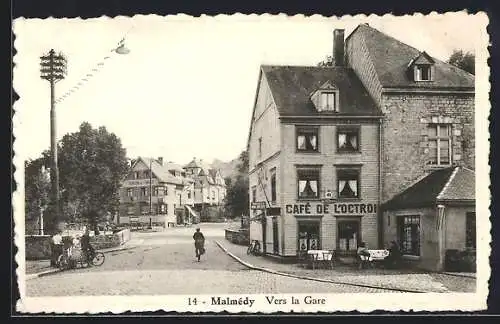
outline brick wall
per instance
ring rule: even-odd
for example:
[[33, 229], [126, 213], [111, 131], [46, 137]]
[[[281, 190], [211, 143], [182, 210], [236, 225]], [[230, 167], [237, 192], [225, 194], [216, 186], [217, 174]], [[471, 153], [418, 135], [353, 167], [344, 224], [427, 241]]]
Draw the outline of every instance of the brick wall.
[[[322, 165], [320, 175], [320, 192], [322, 196], [325, 190], [333, 191], [334, 202], [346, 202], [338, 199], [336, 172], [338, 164], [351, 164], [360, 165], [361, 169], [360, 182], [360, 193], [361, 199], [354, 202], [362, 203], [378, 204], [378, 122], [351, 124], [360, 126], [360, 153], [337, 153], [337, 147], [336, 130], [339, 125], [347, 125], [348, 121], [337, 121], [337, 124], [320, 124], [319, 133], [319, 153], [297, 153], [295, 144], [296, 138], [295, 124], [282, 124], [281, 129], [282, 136], [281, 167], [280, 191], [281, 195], [281, 202], [282, 210], [286, 204], [306, 203], [297, 199], [297, 182], [296, 165]], [[283, 210], [284, 255], [295, 255], [297, 248], [297, 220], [321, 220], [321, 239], [323, 248], [336, 248], [337, 230], [337, 215], [332, 213], [324, 215], [310, 215], [306, 218], [288, 214]], [[361, 221], [361, 239], [373, 247], [378, 246], [378, 221], [377, 212], [363, 215], [340, 215], [345, 219], [362, 216]], [[310, 201], [311, 205], [315, 206], [319, 201]]]
[[474, 99], [473, 95], [417, 94], [384, 94], [382, 103], [385, 114], [383, 129], [384, 156], [383, 161], [383, 201], [386, 201], [432, 170], [429, 164], [428, 127], [429, 123], [443, 123], [450, 124], [452, 128], [452, 156], [454, 165], [463, 165], [473, 169], [475, 165], [474, 122]]

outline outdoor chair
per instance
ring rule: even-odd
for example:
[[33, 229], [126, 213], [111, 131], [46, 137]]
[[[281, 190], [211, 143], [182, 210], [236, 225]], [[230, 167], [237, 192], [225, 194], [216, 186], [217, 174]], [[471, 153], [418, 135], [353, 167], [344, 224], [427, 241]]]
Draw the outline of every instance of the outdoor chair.
[[312, 266], [312, 269], [315, 270], [316, 266], [318, 266], [320, 262], [319, 254], [315, 253], [311, 254], [308, 254], [310, 262]]
[[301, 267], [305, 268], [308, 266], [309, 262], [307, 251], [303, 250], [298, 250], [297, 253], [298, 262]]
[[330, 250], [327, 252], [323, 252], [323, 260], [322, 260], [325, 267], [326, 268], [328, 269], [329, 268], [333, 270], [334, 269], [335, 261], [335, 252], [334, 250]]

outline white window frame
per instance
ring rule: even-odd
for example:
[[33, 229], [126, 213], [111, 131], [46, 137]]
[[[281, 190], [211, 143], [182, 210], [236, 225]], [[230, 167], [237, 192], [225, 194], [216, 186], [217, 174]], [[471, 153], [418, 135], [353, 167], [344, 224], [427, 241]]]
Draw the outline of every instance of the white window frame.
[[[452, 124], [436, 123], [431, 123], [428, 127], [436, 129], [436, 136], [428, 136], [428, 142], [436, 141], [436, 164], [432, 164], [430, 165], [444, 167], [453, 165], [452, 154]], [[449, 161], [447, 164], [441, 163], [441, 152], [440, 145], [441, 141], [448, 141], [448, 149]], [[448, 131], [448, 136], [440, 136], [440, 130], [441, 126], [446, 126]]]
[[[422, 64], [416, 64], [414, 68], [414, 77], [415, 81], [421, 82], [432, 81], [433, 79], [433, 72], [432, 65]], [[423, 68], [427, 68], [428, 70], [428, 79], [422, 79], [422, 70]]]

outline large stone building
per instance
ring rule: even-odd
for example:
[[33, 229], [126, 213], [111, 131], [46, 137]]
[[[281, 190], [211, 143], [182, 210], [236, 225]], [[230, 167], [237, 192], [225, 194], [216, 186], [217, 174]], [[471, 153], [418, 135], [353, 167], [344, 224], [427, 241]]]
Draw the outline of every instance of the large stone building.
[[193, 158], [193, 160], [183, 167], [186, 173], [185, 175], [194, 180], [194, 186], [193, 197], [196, 210], [200, 210], [205, 206], [222, 206], [226, 195], [226, 185], [224, 179], [221, 174], [220, 170], [212, 168], [199, 159]]
[[182, 224], [188, 220], [198, 217], [192, 210], [192, 206], [194, 206], [194, 180], [187, 177], [183, 168], [171, 162], [164, 162], [162, 157], [155, 159], [140, 157], [132, 162], [130, 170], [122, 183], [120, 191], [120, 198], [119, 221], [122, 224], [139, 223], [166, 226], [178, 224]]
[[[447, 240], [438, 239], [442, 234], [425, 229], [430, 225], [422, 220], [423, 214], [408, 214], [404, 204], [390, 204], [391, 200], [424, 178], [452, 180], [455, 176], [439, 177], [433, 173], [459, 166], [474, 170], [474, 76], [451, 65], [440, 61], [367, 25], [358, 26], [344, 41], [344, 30], [334, 30], [333, 67], [294, 67], [262, 66], [248, 141], [250, 168], [250, 202], [265, 202], [266, 209], [251, 210], [254, 217], [263, 213], [265, 222], [251, 222], [251, 238], [263, 242], [267, 252], [282, 256], [294, 256], [299, 249], [321, 248], [334, 249], [342, 253], [352, 253], [360, 241], [366, 241], [371, 248], [382, 247], [392, 240], [398, 241], [408, 257], [422, 261], [431, 249], [422, 244], [423, 240], [440, 242], [433, 253], [441, 256], [446, 249], [457, 244], [464, 237], [449, 235]], [[467, 202], [467, 208], [450, 211], [450, 216], [460, 222], [458, 232], [470, 231], [466, 215], [471, 215], [470, 194], [463, 188], [454, 190], [458, 194], [450, 204]], [[440, 209], [433, 219], [435, 223], [446, 216], [436, 195], [432, 209]], [[421, 262], [424, 266], [439, 268], [442, 263]], [[433, 226], [443, 232], [447, 228]], [[390, 213], [383, 216], [383, 207]]]

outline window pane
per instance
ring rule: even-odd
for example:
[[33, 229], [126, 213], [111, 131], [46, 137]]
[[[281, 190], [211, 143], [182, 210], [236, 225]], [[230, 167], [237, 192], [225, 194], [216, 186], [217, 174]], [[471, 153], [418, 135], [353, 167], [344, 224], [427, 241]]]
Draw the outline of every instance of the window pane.
[[430, 125], [428, 128], [428, 136], [431, 137], [437, 137], [437, 125]]
[[447, 125], [440, 125], [439, 128], [439, 136], [442, 137], [448, 137], [449, 135], [449, 131], [450, 127]]
[[359, 179], [359, 170], [339, 170], [337, 173], [337, 180], [338, 194], [339, 198], [355, 198], [359, 197], [359, 190], [358, 192], [359, 187], [358, 183]]
[[437, 164], [437, 142], [436, 140], [432, 140], [430, 141], [429, 142], [429, 162], [432, 164]]
[[297, 175], [298, 173], [298, 192], [299, 198], [319, 198], [319, 170], [298, 170]]
[[440, 143], [440, 163], [443, 164], [448, 164], [450, 163], [449, 150], [449, 142], [446, 140], [441, 140]]

